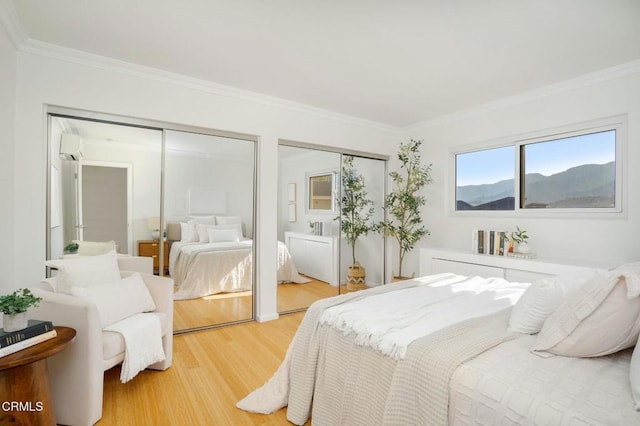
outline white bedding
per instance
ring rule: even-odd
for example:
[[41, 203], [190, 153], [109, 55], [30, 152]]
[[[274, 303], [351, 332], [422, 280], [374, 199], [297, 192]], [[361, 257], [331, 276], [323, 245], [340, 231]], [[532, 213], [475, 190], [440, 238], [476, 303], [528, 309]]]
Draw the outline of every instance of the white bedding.
[[[201, 243], [194, 243], [174, 242], [171, 247], [169, 263], [170, 274], [178, 288], [174, 296], [175, 300], [192, 299], [218, 293], [245, 291], [252, 289], [252, 240], [247, 239], [237, 242]], [[278, 282], [287, 282], [302, 283], [310, 281], [299, 275], [285, 245], [278, 241]]]
[[[419, 286], [401, 291], [372, 296], [347, 304], [337, 305], [326, 310], [320, 318], [320, 323], [329, 325], [345, 334], [354, 333], [356, 345], [369, 346], [394, 359], [404, 358], [408, 344], [417, 339], [461, 321], [494, 313], [514, 305], [529, 284], [511, 283], [499, 278], [468, 277], [447, 273], [415, 279]], [[375, 321], [371, 320], [371, 312], [375, 312]]]
[[629, 363], [632, 349], [606, 356], [591, 358], [554, 357], [544, 358], [531, 353], [529, 349], [536, 336], [524, 336], [502, 344], [461, 365], [452, 376], [449, 403], [449, 424], [456, 425], [483, 424], [489, 425], [526, 424], [571, 425], [640, 425], [640, 412], [634, 411], [629, 384]]
[[[423, 362], [426, 348], [430, 348], [435, 335], [445, 335], [460, 325], [448, 326], [445, 330], [419, 337], [422, 332], [412, 333], [405, 358], [383, 355], [370, 337], [384, 328], [388, 330], [383, 335], [399, 335], [389, 320], [395, 310], [397, 317], [405, 317], [407, 309], [396, 306], [390, 300], [400, 298], [400, 293], [412, 294], [416, 306], [421, 300], [438, 294], [438, 284], [421, 285], [435, 277], [384, 286], [320, 301], [310, 307], [290, 347], [283, 365], [268, 383], [238, 403], [238, 407], [251, 411], [269, 413], [288, 403], [287, 419], [296, 424], [304, 424], [313, 412], [313, 423], [329, 424], [424, 424], [425, 418], [447, 418], [447, 404], [449, 419], [439, 423], [460, 425], [479, 424], [564, 424], [568, 425], [623, 424], [640, 424], [640, 413], [635, 412], [629, 385], [629, 350], [611, 356], [588, 359], [555, 357], [546, 359], [528, 352], [533, 337], [506, 333], [508, 316], [488, 329], [496, 331], [495, 346], [488, 345], [473, 358], [455, 367], [449, 381], [444, 381], [442, 386], [430, 385], [420, 373], [429, 370]], [[432, 417], [430, 401], [436, 399], [444, 401], [444, 416]], [[357, 305], [368, 305], [367, 298], [372, 302], [368, 316], [359, 317]], [[339, 311], [352, 318], [348, 321], [331, 319], [336, 316], [325, 312]], [[445, 341], [443, 356], [458, 347], [459, 341], [451, 340], [451, 347]], [[417, 312], [412, 312], [403, 322], [411, 328]], [[466, 318], [473, 318], [473, 312], [465, 312]], [[443, 274], [440, 278], [452, 280], [450, 275]], [[473, 338], [475, 332], [461, 340]], [[390, 302], [385, 312], [385, 300]], [[367, 323], [358, 325], [353, 320]], [[478, 324], [486, 323], [484, 317]]]

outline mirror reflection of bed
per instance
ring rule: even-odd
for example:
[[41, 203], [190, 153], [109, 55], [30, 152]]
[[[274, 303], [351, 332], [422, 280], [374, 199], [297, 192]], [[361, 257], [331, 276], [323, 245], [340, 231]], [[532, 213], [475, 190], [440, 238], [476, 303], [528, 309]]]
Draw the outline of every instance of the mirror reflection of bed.
[[[172, 244], [166, 236], [166, 227], [159, 225], [181, 220], [189, 214], [202, 215], [210, 211], [222, 216], [240, 217], [244, 238], [251, 239], [254, 232], [255, 202], [255, 164], [256, 138], [247, 135], [104, 114], [52, 107], [49, 111], [49, 150], [51, 154], [48, 171], [50, 186], [49, 212], [51, 225], [47, 237], [47, 255], [51, 260], [63, 256], [63, 248], [73, 240], [116, 240], [120, 255], [153, 256], [155, 273], [168, 273], [169, 250]], [[253, 281], [251, 277], [246, 283], [248, 290], [186, 301], [177, 302], [174, 329], [178, 331], [253, 319]], [[89, 194], [83, 194], [82, 181], [77, 178], [88, 166], [127, 170], [126, 188], [122, 190], [127, 205], [117, 210], [125, 213], [110, 213], [92, 220], [94, 203], [89, 195], [98, 195], [95, 189]], [[114, 179], [98, 177], [97, 188], [115, 189]], [[116, 236], [107, 225], [113, 225], [115, 215], [126, 215], [117, 219], [124, 229]], [[102, 200], [111, 200], [112, 195], [100, 195]], [[60, 146], [64, 135], [68, 144]], [[106, 209], [100, 206], [98, 212], [107, 213]]]

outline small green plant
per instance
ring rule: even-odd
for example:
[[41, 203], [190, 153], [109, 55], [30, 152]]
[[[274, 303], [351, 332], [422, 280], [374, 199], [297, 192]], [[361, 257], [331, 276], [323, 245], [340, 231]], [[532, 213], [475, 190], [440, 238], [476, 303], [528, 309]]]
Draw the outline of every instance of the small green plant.
[[517, 230], [511, 233], [511, 239], [517, 243], [526, 243], [526, 241], [529, 237], [526, 230], [521, 230], [517, 225]]
[[73, 242], [68, 244], [63, 249], [65, 253], [77, 253], [79, 247], [78, 243]]
[[25, 289], [19, 289], [10, 294], [6, 295], [0, 296], [0, 311], [6, 315], [13, 315], [19, 313], [26, 312], [29, 307], [38, 305], [42, 298], [34, 296], [29, 289], [23, 288]]

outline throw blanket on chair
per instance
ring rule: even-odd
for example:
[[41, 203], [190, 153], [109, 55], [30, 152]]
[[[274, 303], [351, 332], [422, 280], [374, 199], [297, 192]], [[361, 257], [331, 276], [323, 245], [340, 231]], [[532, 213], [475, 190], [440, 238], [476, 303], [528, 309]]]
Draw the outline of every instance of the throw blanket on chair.
[[122, 383], [126, 383], [147, 367], [157, 362], [165, 360], [165, 355], [162, 345], [161, 325], [160, 318], [154, 314], [148, 313], [138, 313], [108, 326], [103, 330], [121, 333], [123, 337], [125, 345], [125, 354], [122, 366], [120, 379]]

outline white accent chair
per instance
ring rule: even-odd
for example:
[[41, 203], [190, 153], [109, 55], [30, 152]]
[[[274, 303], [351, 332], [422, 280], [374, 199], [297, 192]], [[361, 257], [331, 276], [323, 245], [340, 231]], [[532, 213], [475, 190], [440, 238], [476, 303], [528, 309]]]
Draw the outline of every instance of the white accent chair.
[[[102, 416], [104, 372], [122, 362], [124, 358], [125, 346], [121, 334], [102, 330], [101, 322], [96, 306], [80, 298], [62, 293], [56, 293], [50, 284], [55, 285], [55, 277], [46, 280], [32, 289], [33, 293], [43, 299], [38, 308], [30, 308], [29, 313], [30, 318], [51, 320], [55, 326], [65, 326], [74, 328], [77, 334], [73, 342], [61, 352], [47, 360], [52, 394], [57, 424], [82, 426], [95, 424]], [[156, 305], [155, 313], [160, 317], [162, 326], [162, 342], [166, 359], [149, 367], [156, 370], [166, 370], [172, 363], [173, 331], [173, 279], [148, 274], [152, 267], [152, 258], [139, 258], [132, 256], [122, 256], [117, 259], [122, 278], [131, 275], [131, 269], [140, 273]]]

